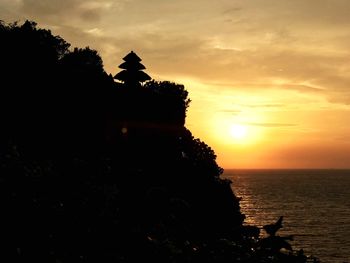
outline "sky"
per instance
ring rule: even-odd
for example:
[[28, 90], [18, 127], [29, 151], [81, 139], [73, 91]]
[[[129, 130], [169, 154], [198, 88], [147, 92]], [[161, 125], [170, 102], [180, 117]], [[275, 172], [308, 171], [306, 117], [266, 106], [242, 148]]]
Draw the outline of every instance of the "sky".
[[109, 73], [116, 74], [124, 56], [132, 50], [142, 58], [148, 74], [156, 80], [168, 80], [184, 84], [192, 101], [187, 114], [186, 128], [216, 151], [218, 164], [225, 168], [350, 168], [350, 0], [186, 0], [94, 0], [0, 0], [0, 19], [6, 22], [33, 20], [41, 27], [51, 29], [54, 35], [59, 35], [74, 46], [96, 48], [104, 62], [105, 70]]

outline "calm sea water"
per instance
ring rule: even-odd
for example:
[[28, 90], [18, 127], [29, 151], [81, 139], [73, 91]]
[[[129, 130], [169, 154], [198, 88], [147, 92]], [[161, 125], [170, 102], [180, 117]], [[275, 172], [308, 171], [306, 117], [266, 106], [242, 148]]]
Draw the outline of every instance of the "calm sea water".
[[226, 170], [223, 176], [233, 181], [232, 187], [236, 195], [242, 198], [241, 203], [241, 210], [246, 216], [245, 223], [261, 226], [275, 222], [280, 216], [284, 216], [284, 227], [279, 231], [280, 235], [294, 235], [294, 239], [291, 243], [295, 249], [303, 248], [306, 254], [317, 256], [323, 262], [350, 262], [350, 170]]

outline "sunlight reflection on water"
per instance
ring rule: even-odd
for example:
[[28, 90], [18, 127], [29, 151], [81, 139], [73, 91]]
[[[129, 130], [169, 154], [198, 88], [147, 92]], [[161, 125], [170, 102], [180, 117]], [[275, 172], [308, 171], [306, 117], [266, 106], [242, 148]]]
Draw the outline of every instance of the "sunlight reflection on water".
[[260, 227], [275, 222], [282, 214], [284, 217], [283, 228], [278, 232], [282, 235], [295, 235], [292, 244], [295, 249], [303, 248], [305, 252], [319, 257], [322, 262], [350, 262], [350, 170], [331, 170], [227, 170], [223, 176], [233, 181], [232, 187], [236, 195], [242, 198], [240, 203], [242, 212], [246, 215], [245, 224], [252, 224]]

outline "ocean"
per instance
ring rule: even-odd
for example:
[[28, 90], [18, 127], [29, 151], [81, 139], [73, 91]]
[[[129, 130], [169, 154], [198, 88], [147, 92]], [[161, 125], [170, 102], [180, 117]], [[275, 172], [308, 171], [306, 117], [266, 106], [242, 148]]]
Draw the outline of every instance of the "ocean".
[[323, 263], [335, 263], [350, 262], [350, 170], [225, 170], [223, 177], [232, 180], [232, 188], [236, 195], [242, 198], [240, 204], [241, 210], [246, 216], [245, 223], [261, 227], [264, 225], [276, 222], [280, 216], [284, 216], [283, 227], [278, 233], [282, 235], [293, 235], [295, 240], [290, 242], [295, 250], [302, 248], [307, 255], [313, 255], [319, 258]]

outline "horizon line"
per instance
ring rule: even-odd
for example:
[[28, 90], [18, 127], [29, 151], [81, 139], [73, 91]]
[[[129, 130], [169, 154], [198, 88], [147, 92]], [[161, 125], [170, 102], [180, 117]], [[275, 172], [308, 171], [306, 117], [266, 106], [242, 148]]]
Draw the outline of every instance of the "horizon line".
[[347, 168], [223, 168], [225, 172], [225, 170], [350, 170], [350, 167]]

